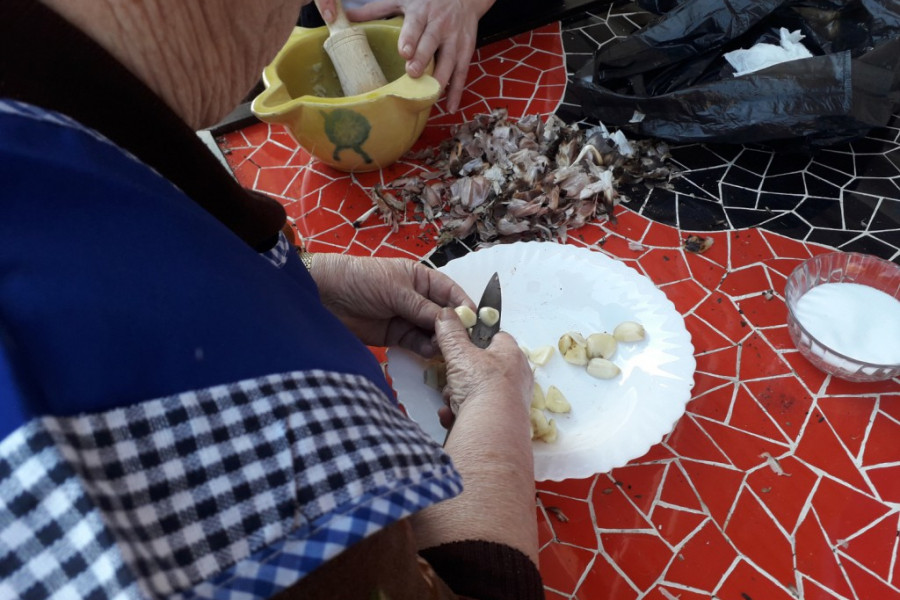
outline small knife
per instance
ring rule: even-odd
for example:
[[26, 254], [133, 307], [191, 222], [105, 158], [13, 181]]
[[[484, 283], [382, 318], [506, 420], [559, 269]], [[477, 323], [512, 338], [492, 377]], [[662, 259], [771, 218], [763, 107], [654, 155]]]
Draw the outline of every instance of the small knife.
[[487, 348], [493, 337], [500, 329], [500, 322], [499, 315], [496, 323], [490, 324], [483, 322], [482, 317], [482, 308], [488, 307], [496, 309], [498, 316], [501, 312], [502, 298], [498, 272], [495, 272], [489, 281], [485, 288], [478, 306], [478, 311], [476, 324], [472, 328], [470, 338], [475, 345], [482, 349]]

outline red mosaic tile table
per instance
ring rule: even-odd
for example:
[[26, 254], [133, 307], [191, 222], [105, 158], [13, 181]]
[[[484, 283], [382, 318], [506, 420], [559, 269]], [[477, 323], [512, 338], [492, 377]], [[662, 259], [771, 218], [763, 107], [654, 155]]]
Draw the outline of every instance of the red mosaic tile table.
[[[681, 240], [690, 232], [652, 221], [620, 205], [615, 224], [597, 221], [569, 235], [568, 242], [617, 258], [658, 284], [683, 315], [695, 347], [697, 365], [693, 398], [672, 432], [643, 456], [618, 469], [586, 479], [540, 483], [536, 507], [541, 542], [540, 565], [549, 599], [608, 600], [792, 600], [900, 600], [900, 380], [860, 385], [834, 379], [815, 369], [794, 349], [785, 324], [784, 284], [791, 270], [805, 258], [831, 249], [755, 228], [702, 233], [715, 241], [702, 256], [684, 251]], [[352, 223], [371, 206], [366, 188], [417, 171], [417, 163], [405, 160], [381, 172], [349, 176], [314, 162], [281, 127], [257, 124], [221, 137], [217, 142], [241, 183], [279, 198], [310, 250], [430, 259], [437, 231], [410, 219], [393, 233], [375, 217], [358, 229]], [[513, 118], [529, 113], [548, 114], [556, 110], [565, 92], [566, 72], [560, 25], [551, 25], [480, 49], [474, 62], [461, 111], [451, 116], [438, 104], [417, 148], [434, 145], [448, 135], [450, 126], [496, 107], [506, 107]]]

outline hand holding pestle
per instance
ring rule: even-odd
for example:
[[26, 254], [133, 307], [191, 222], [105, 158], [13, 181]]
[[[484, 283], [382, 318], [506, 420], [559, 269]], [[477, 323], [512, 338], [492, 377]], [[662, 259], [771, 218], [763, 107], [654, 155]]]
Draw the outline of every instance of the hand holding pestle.
[[[350, 96], [364, 93], [386, 85], [387, 81], [370, 48], [365, 32], [352, 26], [346, 16], [340, 0], [333, 0], [335, 18], [332, 23], [327, 23], [329, 35], [324, 44], [324, 48], [333, 63], [345, 95]], [[320, 0], [316, 0], [317, 7], [325, 15]]]

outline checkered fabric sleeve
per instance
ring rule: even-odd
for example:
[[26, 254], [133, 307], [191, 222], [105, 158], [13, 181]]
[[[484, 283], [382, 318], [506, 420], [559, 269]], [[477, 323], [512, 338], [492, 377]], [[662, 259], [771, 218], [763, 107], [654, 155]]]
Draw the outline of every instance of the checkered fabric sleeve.
[[283, 232], [279, 232], [278, 240], [274, 247], [260, 255], [278, 269], [283, 267], [287, 260], [289, 254], [293, 249], [290, 242]]
[[461, 482], [446, 454], [365, 377], [312, 370], [273, 376], [168, 397], [98, 414], [33, 420], [0, 442], [0, 598], [73, 598], [99, 600], [149, 597], [263, 599], [283, 590], [360, 539], [395, 521], [461, 492]]

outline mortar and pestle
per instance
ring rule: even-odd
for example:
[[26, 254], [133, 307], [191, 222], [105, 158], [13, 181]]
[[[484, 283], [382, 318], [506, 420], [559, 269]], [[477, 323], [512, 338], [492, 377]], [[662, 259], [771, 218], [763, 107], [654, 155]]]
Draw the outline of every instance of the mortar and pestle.
[[[335, 20], [327, 25], [329, 36], [324, 43], [324, 48], [335, 68], [345, 96], [351, 96], [368, 92], [386, 85], [387, 80], [373, 54], [364, 31], [351, 25], [343, 9], [341, 0], [334, 0]], [[321, 10], [320, 1], [316, 0], [316, 6]]]
[[350, 24], [337, 1], [335, 21], [330, 26], [311, 29], [297, 27], [263, 74], [264, 91], [255, 98], [251, 106], [253, 113], [263, 122], [283, 124], [305, 150], [318, 159], [341, 171], [358, 172], [377, 170], [392, 164], [411, 148], [424, 128], [432, 106], [440, 95], [441, 85], [432, 77], [433, 61], [420, 78], [410, 78], [405, 71], [405, 61], [397, 50], [402, 18]]

